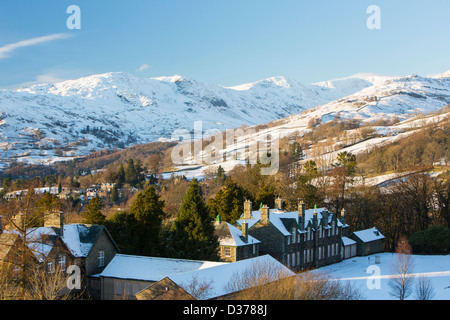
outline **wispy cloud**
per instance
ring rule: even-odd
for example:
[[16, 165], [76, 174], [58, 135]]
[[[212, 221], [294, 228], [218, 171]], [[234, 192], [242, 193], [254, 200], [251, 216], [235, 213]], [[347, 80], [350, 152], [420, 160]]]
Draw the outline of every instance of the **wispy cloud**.
[[0, 48], [0, 59], [4, 59], [10, 57], [11, 54], [14, 50], [25, 47], [37, 45], [43, 43], [61, 39], [64, 39], [69, 37], [72, 35], [65, 33], [58, 33], [60, 34], [55, 34], [24, 40], [18, 42], [5, 45], [1, 47]]
[[139, 72], [143, 71], [150, 68], [151, 67], [147, 64], [145, 64], [141, 65], [136, 71]]

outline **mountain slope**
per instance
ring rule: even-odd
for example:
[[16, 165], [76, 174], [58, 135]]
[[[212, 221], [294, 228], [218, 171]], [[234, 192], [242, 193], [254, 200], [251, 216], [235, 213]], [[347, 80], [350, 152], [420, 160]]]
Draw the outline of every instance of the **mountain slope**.
[[233, 87], [223, 87], [204, 83], [178, 76], [143, 79], [124, 73], [110, 73], [57, 83], [53, 85], [41, 84], [13, 91], [0, 90], [0, 138], [1, 156], [4, 164], [13, 159], [30, 162], [42, 162], [59, 160], [88, 154], [92, 150], [116, 147], [120, 148], [170, 138], [176, 129], [193, 130], [195, 121], [202, 120], [202, 130], [217, 129], [221, 131], [246, 125], [266, 124], [275, 120], [282, 125], [277, 128], [282, 136], [294, 131], [307, 130], [309, 121], [314, 118], [327, 122], [338, 116], [369, 121], [397, 116], [402, 120], [418, 112], [435, 111], [450, 103], [450, 72], [434, 77], [409, 76], [405, 77], [382, 77], [364, 74], [307, 85], [300, 84], [282, 77], [274, 77], [251, 83]]
[[193, 130], [194, 122], [201, 120], [203, 130], [214, 129], [222, 130], [238, 127], [243, 124], [254, 125], [267, 122], [294, 114], [345, 96], [370, 85], [364, 81], [358, 88], [352, 87], [339, 89], [318, 85], [302, 85], [282, 77], [275, 77], [240, 86], [227, 88], [203, 83], [178, 76], [143, 79], [124, 73], [108, 73], [53, 84], [40, 84], [14, 91], [0, 90], [0, 119], [1, 155], [4, 163], [14, 158], [24, 161], [44, 162], [49, 159], [56, 160], [83, 155], [102, 148], [125, 147], [138, 143], [156, 141], [161, 138], [170, 138], [175, 129]]

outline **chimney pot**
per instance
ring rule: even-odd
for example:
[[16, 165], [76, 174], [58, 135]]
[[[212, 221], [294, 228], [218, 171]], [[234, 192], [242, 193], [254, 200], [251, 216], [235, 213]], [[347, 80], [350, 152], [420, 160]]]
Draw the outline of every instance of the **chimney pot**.
[[283, 210], [284, 202], [281, 198], [278, 197], [275, 201], [275, 203], [276, 209], [281, 210]]
[[248, 224], [244, 219], [244, 222], [242, 224], [242, 235], [244, 239], [244, 242], [247, 243], [248, 241]]
[[267, 205], [263, 205], [263, 207], [261, 209], [261, 222], [264, 224], [268, 224], [269, 220], [269, 209]]
[[244, 203], [244, 219], [251, 219], [252, 206], [252, 202], [250, 200], [246, 200]]

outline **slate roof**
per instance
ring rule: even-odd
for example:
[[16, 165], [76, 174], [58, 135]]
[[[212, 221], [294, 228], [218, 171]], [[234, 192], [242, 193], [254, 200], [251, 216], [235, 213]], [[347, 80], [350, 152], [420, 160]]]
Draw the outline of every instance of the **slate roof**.
[[[291, 235], [291, 230], [294, 225], [294, 219], [297, 225], [299, 222], [298, 211], [286, 211], [275, 209], [269, 209], [269, 219], [270, 223], [274, 226], [285, 236]], [[325, 217], [324, 213], [329, 211], [325, 208], [318, 208], [316, 209], [311, 209], [305, 210], [304, 228], [307, 228], [308, 224], [312, 223], [314, 210], [316, 210], [317, 214], [318, 224], [322, 223], [322, 221]], [[251, 215], [252, 219], [246, 219], [249, 229], [255, 225], [261, 218], [261, 213], [258, 209], [258, 211], [252, 211]], [[331, 223], [334, 214], [330, 213], [329, 212], [327, 224]], [[345, 225], [337, 218], [337, 226], [341, 227]], [[241, 216], [241, 218], [241, 219], [236, 221], [240, 226], [244, 220]], [[300, 233], [300, 230], [297, 231]]]
[[236, 227], [226, 222], [217, 223], [216, 221], [215, 226], [215, 232], [219, 239], [220, 245], [227, 246], [236, 246], [236, 247], [260, 243], [260, 241], [253, 237], [248, 235], [247, 243], [242, 235], [242, 231]]
[[373, 241], [385, 239], [385, 237], [379, 232], [377, 228], [373, 227], [373, 228], [357, 231], [356, 231], [351, 234], [355, 236], [358, 238], [363, 242], [371, 242]]

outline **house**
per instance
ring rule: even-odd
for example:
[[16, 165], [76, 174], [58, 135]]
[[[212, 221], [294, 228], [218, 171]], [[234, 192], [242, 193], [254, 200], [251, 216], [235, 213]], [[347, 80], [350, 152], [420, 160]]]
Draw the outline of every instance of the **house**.
[[277, 276], [272, 280], [275, 281], [287, 278], [295, 275], [295, 274], [269, 255], [265, 255], [235, 262], [222, 264], [215, 266], [167, 276], [136, 294], [137, 300], [167, 300], [171, 299], [182, 300], [222, 300], [233, 299], [237, 293], [250, 288], [252, 281], [244, 281], [237, 283], [242, 277], [252, 273], [250, 272], [259, 268], [268, 268], [276, 271]]
[[[26, 242], [37, 262], [45, 263], [49, 271], [57, 264], [65, 269], [66, 266], [75, 265], [80, 268], [81, 274], [82, 291], [94, 299], [100, 296], [100, 283], [98, 278], [91, 276], [101, 272], [112, 259], [120, 250], [105, 227], [100, 225], [74, 224], [64, 225], [64, 214], [61, 212], [55, 213], [47, 214], [43, 227], [33, 228], [27, 229], [26, 236]], [[17, 247], [6, 244], [10, 243], [18, 243], [16, 238], [21, 236], [17, 229], [2, 233], [1, 237], [5, 239], [8, 243], [0, 244], [0, 250], [4, 257], [12, 257], [11, 252], [17, 252]]]
[[135, 300], [137, 293], [164, 278], [179, 273], [190, 272], [196, 270], [204, 269], [225, 264], [222, 262], [216, 262], [166, 258], [117, 254], [100, 274], [96, 275], [101, 281], [101, 299], [104, 300], [126, 299]]
[[242, 228], [240, 229], [226, 222], [221, 221], [220, 215], [216, 217], [215, 226], [215, 233], [219, 239], [220, 261], [233, 262], [254, 257], [259, 256], [259, 246], [261, 242], [248, 234], [248, 224], [245, 222], [242, 223]]
[[289, 268], [296, 271], [313, 268], [341, 261], [342, 251], [341, 237], [346, 235], [348, 226], [345, 222], [345, 210], [342, 211], [340, 217], [324, 208], [318, 208], [306, 210], [304, 202], [300, 202], [297, 211], [287, 211], [283, 209], [283, 199], [276, 199], [276, 208], [270, 209], [265, 205], [256, 211], [252, 211], [252, 202], [247, 200], [244, 204], [244, 212], [240, 219], [236, 221], [235, 226], [240, 229], [248, 229], [248, 235], [260, 241], [259, 250], [261, 255], [269, 254]]
[[368, 229], [354, 232], [348, 237], [353, 240], [357, 243], [357, 255], [364, 256], [382, 252], [383, 250], [383, 242], [385, 238], [379, 231], [376, 227]]

